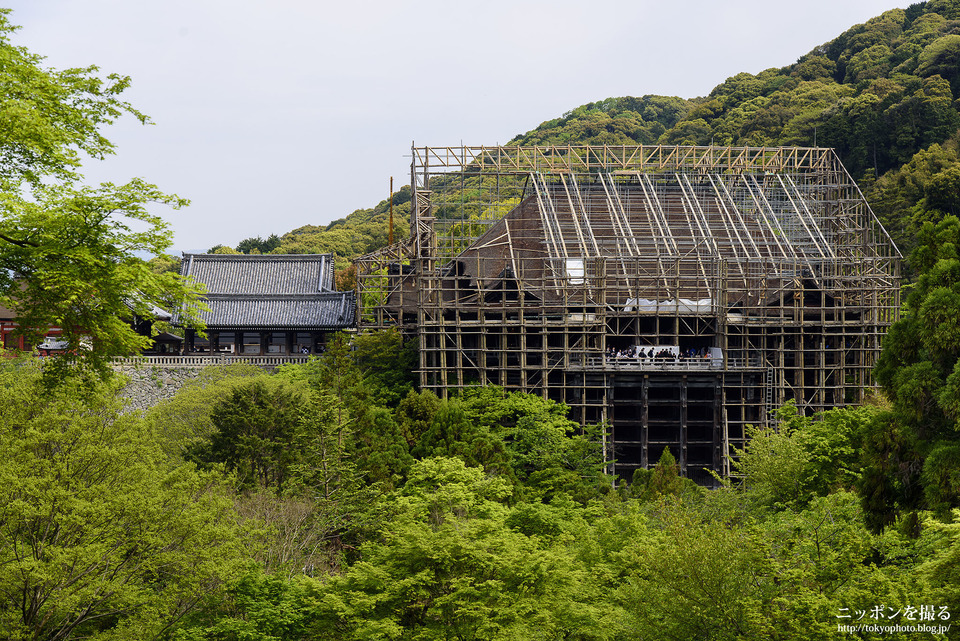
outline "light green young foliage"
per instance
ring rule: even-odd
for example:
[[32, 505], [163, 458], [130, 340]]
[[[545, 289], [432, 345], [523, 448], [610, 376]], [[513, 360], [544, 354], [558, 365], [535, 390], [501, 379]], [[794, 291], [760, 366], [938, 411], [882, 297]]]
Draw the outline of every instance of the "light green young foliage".
[[118, 415], [119, 405], [111, 388], [81, 389], [69, 382], [46, 392], [39, 383], [40, 375], [33, 364], [17, 361], [5, 363], [0, 372], [0, 449], [5, 455], [0, 471], [0, 628], [11, 638], [64, 639], [71, 635], [87, 638], [149, 638], [161, 632], [232, 576], [243, 559], [230, 500], [213, 478], [197, 473], [191, 466], [167, 467], [156, 444], [143, 433], [134, 417]]
[[749, 440], [744, 450], [737, 450], [734, 465], [738, 473], [743, 476], [744, 484], [755, 501], [762, 505], [783, 505], [801, 501], [804, 497], [805, 470], [809, 462], [809, 455], [798, 442], [787, 434], [771, 428], [760, 427], [750, 429], [748, 433]]
[[174, 631], [170, 638], [174, 641], [223, 641], [230, 640], [257, 641], [301, 641], [311, 638], [308, 629], [312, 618], [310, 594], [316, 587], [316, 580], [301, 576], [288, 581], [266, 573], [252, 571], [230, 587], [221, 597], [207, 609], [190, 618], [184, 626]]
[[934, 602], [947, 608], [953, 619], [960, 610], [960, 510], [953, 510], [954, 523], [945, 523], [930, 518], [925, 522], [921, 541], [930, 546], [932, 552], [919, 569], [921, 574], [929, 583]]
[[110, 124], [127, 112], [145, 123], [147, 118], [117, 97], [130, 85], [130, 78], [112, 74], [104, 80], [99, 76], [97, 67], [77, 68], [60, 71], [43, 69], [43, 58], [11, 43], [11, 39], [18, 28], [8, 21], [9, 9], [1, 9], [0, 14], [0, 123], [0, 182], [5, 190], [23, 180], [36, 185], [45, 175], [64, 180], [75, 179], [82, 160], [81, 152], [97, 159], [113, 152], [113, 145], [100, 132], [101, 126]]
[[733, 528], [718, 522], [703, 522], [694, 512], [671, 500], [665, 499], [642, 535], [628, 543], [612, 557], [625, 576], [619, 582], [617, 600], [628, 616], [627, 627], [636, 638], [683, 639], [731, 639], [758, 638], [763, 624], [755, 619], [754, 610], [771, 600], [774, 590], [764, 576], [769, 574], [769, 563], [755, 531], [748, 528]]
[[844, 607], [850, 612], [866, 611], [877, 605], [899, 607], [922, 595], [913, 582], [900, 575], [894, 563], [880, 552], [881, 544], [866, 528], [857, 495], [842, 491], [825, 496], [813, 498], [803, 510], [782, 512], [757, 526], [767, 553], [772, 559], [770, 580], [776, 589], [770, 604], [760, 614], [783, 639], [823, 638], [836, 631], [837, 616]]
[[223, 367], [205, 367], [198, 377], [187, 382], [174, 397], [164, 400], [150, 408], [144, 415], [144, 423], [153, 432], [165, 454], [175, 463], [184, 462], [191, 448], [210, 436], [216, 429], [211, 418], [211, 411], [218, 402], [228, 397], [235, 387], [246, 383], [252, 378], [266, 377], [266, 373], [256, 365], [234, 364]]
[[710, 515], [699, 507], [666, 496], [645, 519], [629, 512], [618, 518], [630, 534], [621, 539], [612, 532], [601, 538], [606, 559], [598, 564], [612, 568], [616, 602], [626, 613], [625, 626], [631, 638], [732, 640], [763, 639], [815, 640], [826, 638], [836, 632], [837, 614], [886, 605], [898, 607], [928, 596], [920, 585], [898, 566], [895, 558], [885, 557], [883, 543], [866, 530], [856, 494], [841, 492], [813, 499], [804, 510], [779, 512], [765, 520], [734, 520], [735, 514]]
[[384, 523], [378, 538], [362, 547], [363, 561], [354, 564], [343, 578], [335, 579], [317, 593], [318, 615], [317, 636], [321, 638], [456, 639], [558, 639], [610, 638], [598, 624], [599, 610], [589, 599], [597, 595], [584, 584], [585, 573], [563, 549], [542, 547], [537, 540], [506, 527], [507, 508], [500, 502], [512, 491], [501, 479], [486, 477], [481, 469], [467, 467], [458, 459], [434, 458], [414, 464], [407, 485], [385, 501], [385, 509], [394, 513]]
[[64, 355], [52, 360], [58, 366], [49, 373], [64, 374], [77, 365], [106, 376], [108, 358], [140, 352], [150, 344], [150, 339], [135, 333], [128, 323], [132, 311], [149, 318], [151, 303], [182, 310], [187, 320], [199, 310], [198, 296], [177, 273], [156, 273], [138, 256], [143, 253], [162, 254], [172, 242], [166, 222], [146, 210], [148, 202], [159, 202], [179, 207], [186, 202], [163, 194], [151, 185], [136, 180], [119, 187], [107, 183], [96, 189], [64, 187], [44, 187], [35, 189], [30, 200], [16, 192], [0, 193], [0, 264], [6, 271], [0, 281], [0, 301], [16, 310], [20, 325], [33, 343], [51, 327], [60, 327], [69, 347]]
[[816, 496], [824, 496], [834, 490], [852, 488], [860, 479], [860, 451], [864, 433], [879, 410], [871, 407], [833, 409], [808, 418], [800, 414], [791, 400], [777, 412], [778, 424], [776, 428], [759, 427], [750, 429], [750, 439], [743, 450], [737, 450], [733, 465], [742, 477], [747, 497], [758, 506], [800, 508]]
[[147, 118], [117, 97], [129, 84], [129, 78], [112, 75], [103, 81], [96, 67], [59, 71], [43, 69], [41, 58], [9, 42], [15, 29], [7, 19], [8, 10], [0, 10], [0, 301], [18, 312], [21, 327], [33, 343], [53, 326], [61, 328], [70, 350], [44, 373], [53, 381], [74, 370], [106, 376], [108, 358], [138, 352], [150, 341], [137, 335], [125, 321], [133, 312], [146, 317], [152, 303], [182, 309], [186, 320], [197, 320], [198, 292], [175, 273], [154, 273], [139, 256], [145, 253], [163, 255], [172, 242], [166, 222], [148, 211], [148, 203], [161, 203], [178, 209], [187, 202], [138, 179], [120, 186], [107, 183], [95, 188], [80, 186], [79, 168], [84, 155], [100, 158], [114, 150], [112, 145], [99, 131], [127, 112], [145, 122]]

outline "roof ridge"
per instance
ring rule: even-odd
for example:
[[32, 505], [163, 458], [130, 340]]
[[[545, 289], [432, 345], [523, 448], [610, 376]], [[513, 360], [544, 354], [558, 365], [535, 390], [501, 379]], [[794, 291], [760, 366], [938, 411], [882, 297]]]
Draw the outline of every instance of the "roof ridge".
[[293, 292], [287, 293], [229, 293], [217, 292], [204, 294], [202, 298], [209, 299], [268, 299], [272, 300], [289, 298], [294, 299], [302, 298], [309, 299], [335, 298], [336, 297], [355, 294], [354, 290], [348, 290], [344, 291]]
[[250, 260], [296, 260], [333, 258], [333, 253], [307, 254], [218, 254], [196, 253], [183, 252], [183, 258], [190, 257], [195, 260], [199, 259], [204, 261], [211, 260], [239, 261]]

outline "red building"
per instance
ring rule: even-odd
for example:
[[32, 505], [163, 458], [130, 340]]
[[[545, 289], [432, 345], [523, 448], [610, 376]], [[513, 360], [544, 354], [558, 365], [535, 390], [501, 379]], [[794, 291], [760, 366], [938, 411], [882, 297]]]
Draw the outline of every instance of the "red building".
[[52, 326], [46, 333], [45, 338], [40, 344], [35, 346], [30, 344], [23, 335], [17, 334], [16, 331], [19, 327], [15, 312], [7, 307], [0, 306], [0, 334], [3, 348], [7, 350], [31, 351], [36, 347], [43, 356], [62, 350], [62, 346], [57, 339], [61, 334], [61, 328]]

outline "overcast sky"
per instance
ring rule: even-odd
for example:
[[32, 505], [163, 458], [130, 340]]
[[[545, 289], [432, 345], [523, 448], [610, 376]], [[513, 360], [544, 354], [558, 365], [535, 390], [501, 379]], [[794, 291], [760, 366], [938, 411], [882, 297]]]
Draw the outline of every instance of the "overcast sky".
[[244, 238], [286, 232], [306, 224], [321, 225], [386, 199], [391, 175], [397, 187], [409, 183], [409, 146], [488, 145], [502, 143], [582, 104], [614, 96], [657, 94], [696, 98], [736, 73], [784, 66], [850, 27], [892, 8], [909, 6], [911, 0], [672, 0], [487, 0], [483, 2], [379, 0], [162, 0], [13, 0], [11, 21], [22, 26], [13, 41], [47, 57], [47, 65], [56, 68], [97, 65], [104, 71], [132, 76], [133, 84], [124, 96], [156, 123], [148, 128], [127, 117], [106, 133], [120, 148], [111, 160], [87, 167], [91, 181], [125, 181], [137, 175], [192, 201], [190, 208], [165, 214], [175, 232], [174, 250], [204, 250], [218, 243], [234, 246]]

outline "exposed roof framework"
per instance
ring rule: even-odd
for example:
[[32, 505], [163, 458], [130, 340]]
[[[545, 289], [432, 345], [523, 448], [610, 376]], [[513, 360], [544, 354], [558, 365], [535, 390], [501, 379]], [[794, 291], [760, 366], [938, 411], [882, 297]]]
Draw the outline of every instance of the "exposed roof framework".
[[734, 261], [795, 259], [814, 261], [901, 256], [831, 149], [803, 148], [637, 147], [509, 147], [413, 148], [412, 180], [418, 192], [429, 197], [429, 209], [417, 206], [413, 228], [430, 219], [438, 238], [437, 255], [442, 259], [477, 240], [487, 227], [501, 220], [524, 198], [535, 196], [550, 255], [555, 258], [603, 256], [653, 256], [724, 258]]

